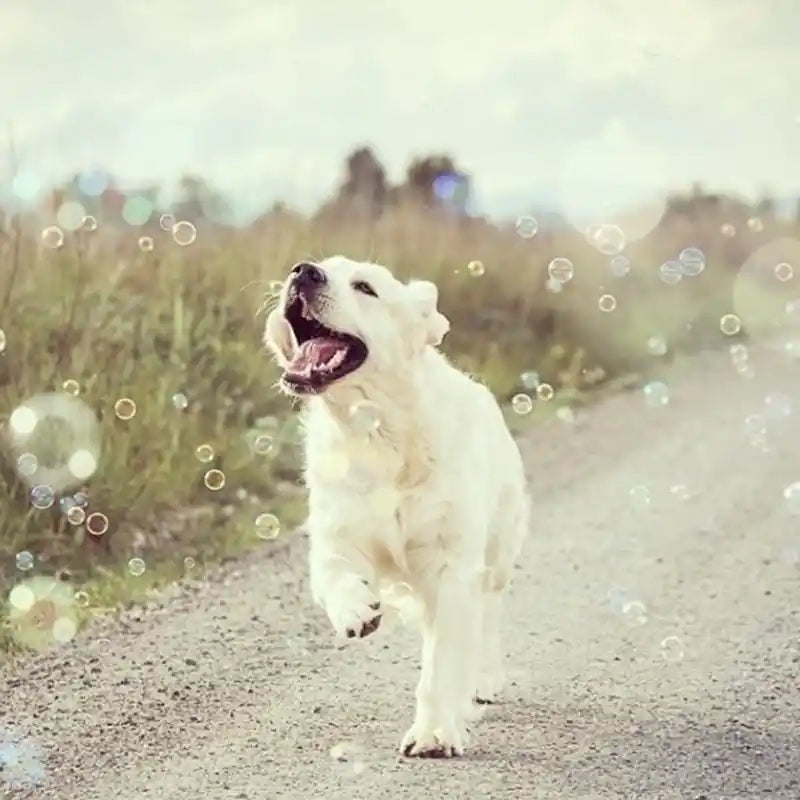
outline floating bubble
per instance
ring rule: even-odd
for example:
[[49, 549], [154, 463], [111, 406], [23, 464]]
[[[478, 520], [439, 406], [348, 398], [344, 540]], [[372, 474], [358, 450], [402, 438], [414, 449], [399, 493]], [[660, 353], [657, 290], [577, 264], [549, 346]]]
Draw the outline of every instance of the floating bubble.
[[183, 220], [175, 223], [172, 229], [173, 240], [180, 246], [185, 247], [194, 243], [197, 237], [197, 229], [190, 221]]
[[151, 217], [154, 209], [154, 204], [147, 198], [139, 196], [135, 196], [127, 198], [123, 206], [122, 213], [122, 218], [127, 224], [133, 227], [140, 227], [146, 224]]
[[81, 203], [74, 201], [68, 201], [61, 204], [56, 213], [56, 221], [62, 230], [73, 232], [81, 228], [84, 219], [86, 215], [86, 210]]
[[748, 362], [749, 354], [747, 347], [740, 343], [736, 343], [730, 346], [729, 351], [732, 362], [734, 365]]
[[631, 270], [631, 262], [628, 257], [620, 254], [611, 259], [610, 264], [610, 270], [613, 276], [620, 278], [628, 275]]
[[89, 606], [90, 600], [88, 592], [81, 590], [75, 592], [74, 599], [77, 605], [82, 608], [86, 608]]
[[58, 249], [63, 246], [65, 239], [63, 230], [56, 226], [49, 226], [44, 228], [41, 234], [41, 240], [43, 245], [49, 249]]
[[592, 228], [588, 237], [589, 243], [593, 245], [598, 251], [605, 255], [610, 256], [618, 255], [626, 247], [626, 241], [625, 236], [622, 230], [619, 226], [612, 224], [604, 224]]
[[194, 570], [196, 566], [196, 562], [194, 558], [190, 556], [186, 556], [183, 561], [184, 570], [187, 572]]
[[49, 576], [34, 576], [13, 587], [9, 595], [9, 619], [14, 640], [28, 648], [44, 651], [53, 645], [70, 641], [77, 634], [78, 624], [73, 590], [68, 583]]
[[684, 651], [683, 644], [679, 637], [675, 636], [667, 636], [661, 641], [660, 645], [662, 656], [667, 662], [678, 662], [682, 660], [684, 656]]
[[170, 213], [165, 213], [160, 216], [159, 225], [162, 230], [166, 232], [171, 232], [174, 228], [177, 221], [174, 215]]
[[200, 444], [195, 451], [195, 455], [198, 460], [203, 463], [209, 463], [214, 459], [215, 455], [214, 448], [208, 444]]
[[85, 215], [81, 222], [80, 229], [89, 233], [94, 232], [98, 229], [98, 220], [92, 215]]
[[535, 371], [527, 371], [522, 373], [520, 377], [523, 387], [529, 390], [535, 390], [539, 383], [539, 374]]
[[647, 610], [645, 604], [637, 600], [633, 600], [624, 603], [622, 609], [622, 613], [627, 623], [631, 625], [638, 626], [646, 624], [647, 620]]
[[636, 485], [631, 488], [628, 493], [630, 498], [637, 507], [646, 507], [650, 505], [651, 501], [651, 496], [649, 488], [643, 485]]
[[135, 577], [139, 577], [145, 573], [146, 569], [146, 565], [143, 559], [139, 557], [133, 557], [128, 562], [128, 572]]
[[683, 276], [683, 266], [679, 260], [668, 260], [662, 264], [659, 270], [659, 275], [662, 282], [668, 285], [675, 285], [680, 282]]
[[699, 248], [693, 247], [686, 247], [679, 255], [679, 259], [682, 269], [682, 274], [686, 276], [695, 276], [701, 273], [705, 269], [706, 263], [705, 254]]
[[774, 276], [781, 282], [787, 282], [793, 278], [793, 267], [787, 262], [780, 262], [774, 266]]
[[139, 249], [143, 252], [149, 252], [153, 251], [154, 247], [154, 240], [149, 236], [141, 236], [138, 241], [138, 245]]
[[598, 300], [598, 308], [602, 311], [607, 313], [615, 310], [617, 306], [617, 302], [614, 296], [609, 294], [602, 294]]
[[66, 379], [62, 384], [62, 390], [67, 393], [71, 395], [76, 396], [80, 394], [80, 385], [78, 381], [74, 379]]
[[38, 469], [38, 458], [32, 453], [25, 452], [19, 455], [17, 459], [17, 470], [20, 476], [26, 477], [30, 477], [34, 475]]
[[32, 553], [28, 551], [19, 551], [15, 557], [15, 564], [17, 569], [21, 571], [28, 571], [32, 569], [35, 563], [35, 559]]
[[757, 217], [752, 217], [747, 219], [747, 225], [748, 229], [754, 232], [761, 232], [763, 229], [763, 223], [761, 219]]
[[548, 266], [548, 275], [550, 279], [560, 284], [568, 282], [574, 277], [574, 267], [572, 263], [569, 259], [562, 257], [557, 257], [552, 259]]
[[735, 335], [741, 331], [741, 321], [737, 315], [728, 313], [724, 315], [720, 318], [720, 329], [723, 334], [728, 335]]
[[349, 418], [354, 428], [359, 432], [365, 434], [377, 431], [381, 425], [381, 415], [379, 406], [375, 403], [367, 400], [361, 400], [352, 404], [349, 409]]
[[473, 260], [468, 263], [467, 268], [467, 272], [474, 277], [479, 277], [485, 275], [485, 267], [482, 261], [477, 260]]
[[534, 237], [538, 231], [538, 222], [533, 216], [520, 216], [516, 222], [516, 233], [522, 238], [529, 239]]
[[524, 393], [518, 393], [513, 396], [511, 402], [512, 408], [515, 413], [519, 415], [525, 415], [531, 412], [533, 408], [533, 402], [530, 396]]
[[204, 476], [204, 483], [207, 488], [212, 491], [220, 491], [225, 485], [226, 480], [224, 473], [218, 469], [209, 469]]
[[123, 421], [130, 421], [136, 414], [137, 409], [135, 401], [130, 398], [119, 398], [114, 405], [114, 412], [117, 418]]
[[255, 520], [255, 530], [256, 534], [260, 539], [269, 540], [277, 538], [280, 532], [280, 521], [276, 515], [269, 513], [262, 513], [257, 516]]
[[670, 401], [670, 395], [668, 386], [664, 383], [660, 381], [651, 381], [645, 385], [643, 389], [647, 405], [651, 407], [664, 407], [668, 405]]
[[735, 226], [731, 224], [727, 223], [721, 226], [720, 230], [723, 236], [730, 238], [736, 235], [736, 231]]
[[268, 455], [273, 451], [274, 443], [272, 437], [266, 434], [258, 434], [253, 441], [253, 450], [256, 455], [263, 456]]
[[181, 392], [179, 392], [172, 395], [171, 401], [174, 408], [182, 411], [188, 408], [189, 401], [186, 395]]
[[647, 350], [651, 355], [660, 356], [665, 355], [668, 349], [666, 341], [664, 337], [660, 335], [655, 335], [648, 338], [647, 343]]
[[66, 516], [69, 523], [75, 526], [82, 525], [86, 519], [86, 514], [84, 509], [80, 506], [76, 505], [72, 505], [67, 509]]
[[536, 391], [538, 399], [544, 401], [548, 401], [552, 399], [554, 395], [554, 390], [552, 386], [548, 383], [540, 383], [537, 387]]
[[52, 487], [44, 484], [40, 484], [32, 487], [30, 492], [31, 504], [36, 508], [42, 510], [46, 509], [52, 506], [55, 500], [55, 493]]
[[89, 534], [93, 536], [102, 536], [108, 531], [109, 525], [109, 521], [106, 515], [100, 512], [93, 512], [86, 517], [86, 529]]

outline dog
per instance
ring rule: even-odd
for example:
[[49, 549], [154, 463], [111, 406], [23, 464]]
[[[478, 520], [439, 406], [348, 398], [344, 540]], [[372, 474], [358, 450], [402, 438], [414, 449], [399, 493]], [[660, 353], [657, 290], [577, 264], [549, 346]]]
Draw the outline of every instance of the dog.
[[294, 265], [266, 322], [264, 339], [282, 370], [279, 386], [287, 395], [302, 398], [306, 485], [310, 496], [308, 514], [310, 586], [314, 601], [324, 608], [337, 635], [355, 640], [375, 632], [398, 586], [414, 606], [424, 642], [414, 721], [400, 743], [405, 756], [447, 757], [464, 755], [470, 725], [486, 705], [497, 698], [504, 682], [504, 656], [500, 640], [504, 595], [529, 526], [530, 507], [522, 459], [490, 389], [455, 368], [438, 349], [451, 325], [438, 308], [438, 287], [425, 280], [399, 281], [386, 266], [335, 256], [316, 263], [302, 262]]

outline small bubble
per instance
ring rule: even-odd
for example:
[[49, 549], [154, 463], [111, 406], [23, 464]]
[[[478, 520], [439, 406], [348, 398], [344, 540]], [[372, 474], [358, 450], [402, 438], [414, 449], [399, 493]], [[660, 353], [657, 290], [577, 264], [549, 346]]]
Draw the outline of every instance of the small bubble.
[[627, 276], [631, 270], [631, 262], [628, 257], [620, 254], [611, 259], [610, 264], [610, 270], [613, 276], [619, 278]]
[[55, 500], [55, 492], [50, 486], [44, 485], [37, 485], [31, 488], [30, 496], [32, 505], [36, 508], [41, 510], [46, 509], [52, 506]]
[[137, 409], [135, 401], [129, 398], [121, 398], [115, 402], [114, 411], [117, 418], [123, 421], [130, 421], [136, 414]]
[[526, 371], [521, 374], [520, 379], [523, 387], [529, 390], [535, 390], [539, 383], [539, 374], [535, 371]]
[[376, 432], [381, 425], [381, 419], [380, 408], [376, 403], [366, 400], [361, 400], [352, 404], [349, 409], [349, 413], [350, 419], [355, 429], [362, 433]]
[[734, 365], [746, 363], [749, 358], [749, 353], [747, 347], [739, 343], [731, 345], [729, 351], [731, 359]]
[[548, 383], [542, 383], [537, 386], [536, 392], [538, 399], [546, 402], [552, 399], [554, 395], [554, 390], [552, 386]]
[[534, 237], [538, 231], [538, 222], [533, 216], [520, 216], [516, 222], [516, 233], [522, 238], [529, 239]]
[[16, 568], [22, 571], [28, 571], [33, 568], [35, 561], [33, 554], [28, 551], [21, 551], [16, 554], [15, 561]]
[[661, 641], [660, 645], [662, 656], [666, 661], [674, 663], [682, 660], [684, 656], [684, 651], [683, 644], [677, 636], [668, 636]]
[[139, 557], [133, 557], [128, 562], [128, 570], [131, 575], [135, 577], [138, 577], [144, 574], [146, 570], [146, 566], [144, 560]]
[[741, 331], [741, 320], [734, 314], [729, 313], [724, 315], [720, 319], [720, 329], [723, 334], [728, 335], [735, 335]]
[[763, 223], [761, 219], [757, 217], [750, 217], [747, 221], [747, 225], [748, 229], [754, 232], [761, 232], [763, 229]]
[[149, 252], [153, 251], [154, 247], [154, 240], [149, 236], [141, 236], [138, 241], [138, 245], [139, 249], [143, 252]]
[[648, 407], [664, 407], [668, 405], [670, 401], [669, 387], [661, 381], [652, 381], [645, 385], [643, 390]]
[[69, 523], [76, 526], [83, 524], [86, 519], [86, 514], [84, 509], [77, 505], [71, 505], [66, 512], [66, 516]]
[[263, 456], [268, 455], [272, 452], [274, 444], [272, 437], [266, 434], [260, 434], [255, 437], [253, 444], [253, 450], [256, 455]]
[[75, 592], [74, 599], [77, 605], [82, 608], [88, 608], [90, 600], [87, 591], [80, 590]]
[[208, 444], [200, 444], [195, 451], [195, 455], [198, 460], [203, 463], [209, 463], [214, 459], [215, 455], [214, 448]]
[[794, 515], [800, 515], [800, 480], [787, 486], [783, 491], [783, 495], [789, 512]]
[[80, 394], [80, 385], [78, 381], [73, 379], [66, 379], [62, 384], [62, 390], [67, 393], [71, 395], [76, 396]]
[[777, 280], [781, 282], [787, 282], [793, 278], [793, 268], [788, 262], [782, 262], [775, 265], [774, 270], [774, 274]]
[[63, 246], [65, 238], [62, 229], [56, 226], [51, 226], [44, 228], [41, 234], [41, 240], [43, 245], [49, 249], [59, 249]]
[[602, 294], [598, 300], [598, 308], [602, 311], [607, 313], [615, 310], [617, 306], [617, 302], [614, 296], [609, 294]]
[[165, 213], [160, 216], [159, 225], [162, 230], [166, 232], [171, 232], [175, 226], [176, 222], [176, 219], [174, 215], [170, 213]]
[[474, 277], [479, 277], [485, 275], [485, 267], [482, 261], [477, 260], [473, 260], [468, 263], [467, 268], [467, 272]]
[[106, 515], [100, 512], [93, 512], [86, 517], [86, 529], [89, 534], [95, 536], [101, 536], [107, 532], [109, 527], [109, 521]]
[[736, 229], [734, 225], [728, 223], [721, 225], [720, 231], [722, 235], [729, 238], [733, 237], [736, 233]]
[[590, 243], [601, 253], [608, 256], [618, 255], [625, 248], [626, 244], [625, 236], [621, 228], [616, 225], [610, 224], [603, 224], [592, 230], [589, 239]]
[[548, 274], [551, 279], [559, 284], [567, 283], [574, 277], [574, 267], [572, 263], [569, 259], [562, 257], [557, 257], [552, 259], [548, 266]]
[[183, 561], [184, 570], [187, 572], [194, 570], [196, 566], [196, 562], [194, 558], [190, 556], [186, 556]]
[[662, 264], [659, 270], [659, 275], [662, 282], [668, 285], [675, 285], [680, 282], [683, 276], [683, 266], [679, 260], [668, 260]]
[[27, 452], [21, 454], [17, 459], [17, 469], [20, 475], [27, 477], [33, 476], [37, 471], [39, 467], [38, 460], [35, 454]]
[[647, 610], [645, 605], [641, 601], [635, 600], [624, 602], [622, 609], [622, 613], [627, 623], [631, 625], [640, 626], [646, 624], [647, 620]]
[[662, 356], [666, 354], [667, 350], [667, 343], [663, 336], [655, 335], [648, 338], [647, 343], [647, 350], [651, 355]]
[[81, 224], [81, 229], [87, 232], [95, 232], [98, 228], [98, 223], [97, 218], [91, 215], [87, 215], [82, 218]]
[[628, 493], [630, 498], [637, 507], [646, 507], [650, 505], [651, 501], [651, 495], [647, 486], [641, 485], [636, 485], [631, 488]]
[[174, 408], [182, 411], [188, 408], [189, 401], [186, 395], [183, 392], [179, 392], [172, 395], [171, 401]]
[[204, 483], [207, 488], [212, 491], [220, 491], [225, 485], [226, 480], [224, 473], [218, 469], [209, 469], [204, 476]]
[[706, 263], [705, 254], [699, 248], [693, 247], [688, 247], [680, 252], [678, 259], [681, 265], [683, 275], [688, 276], [694, 276], [698, 275], [705, 269]]
[[255, 520], [255, 530], [256, 534], [260, 539], [269, 540], [277, 538], [280, 532], [280, 521], [276, 515], [269, 513], [262, 513], [257, 516]]
[[197, 229], [190, 221], [183, 220], [175, 223], [172, 229], [173, 240], [180, 246], [185, 247], [194, 243], [197, 237]]
[[512, 408], [515, 413], [519, 415], [525, 415], [531, 412], [533, 408], [533, 402], [530, 396], [524, 393], [518, 393], [513, 396], [511, 402]]

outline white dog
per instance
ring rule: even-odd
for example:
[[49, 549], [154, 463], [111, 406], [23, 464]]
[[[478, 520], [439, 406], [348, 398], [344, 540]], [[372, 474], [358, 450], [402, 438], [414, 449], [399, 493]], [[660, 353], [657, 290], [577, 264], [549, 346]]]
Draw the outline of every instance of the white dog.
[[499, 635], [503, 614], [501, 602], [529, 524], [529, 505], [521, 457], [491, 391], [453, 367], [437, 349], [450, 325], [437, 309], [438, 289], [428, 281], [399, 282], [386, 267], [336, 256], [317, 263], [298, 263], [290, 272], [277, 307], [268, 317], [264, 337], [283, 370], [281, 386], [288, 394], [305, 397], [304, 419], [307, 486], [309, 490], [310, 575], [313, 598], [325, 609], [336, 632], [351, 639], [373, 633], [399, 585], [417, 603], [423, 638], [421, 675], [416, 693], [416, 716], [400, 747], [407, 756], [444, 757], [464, 754], [468, 722], [477, 717], [478, 703], [492, 702], [502, 686], [504, 661]]

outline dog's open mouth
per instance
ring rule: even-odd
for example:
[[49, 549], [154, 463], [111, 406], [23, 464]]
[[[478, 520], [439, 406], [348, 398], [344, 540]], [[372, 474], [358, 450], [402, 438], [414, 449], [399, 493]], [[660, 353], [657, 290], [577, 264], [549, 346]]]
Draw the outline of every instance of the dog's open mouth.
[[297, 294], [288, 304], [284, 313], [298, 344], [298, 350], [284, 371], [283, 380], [294, 391], [307, 393], [320, 392], [333, 382], [342, 378], [358, 369], [366, 360], [368, 352], [365, 342], [355, 336], [330, 329], [315, 318], [303, 297]]

